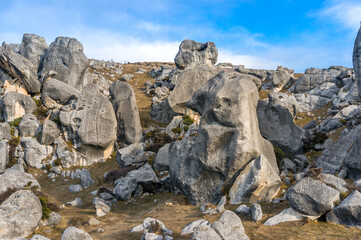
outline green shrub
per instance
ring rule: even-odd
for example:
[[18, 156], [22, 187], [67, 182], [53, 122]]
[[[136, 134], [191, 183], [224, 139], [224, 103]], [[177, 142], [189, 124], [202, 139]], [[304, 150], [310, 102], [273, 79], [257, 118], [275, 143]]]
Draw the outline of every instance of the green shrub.
[[41, 106], [37, 107], [33, 112], [33, 114], [39, 119], [45, 119], [47, 117], [47, 113], [48, 111], [45, 107]]
[[174, 133], [179, 134], [182, 132], [182, 129], [179, 127], [175, 127], [177, 128], [173, 128], [171, 131]]
[[18, 127], [21, 121], [22, 117], [20, 117], [13, 120], [14, 121], [9, 122], [9, 125], [13, 127]]
[[281, 148], [275, 147], [274, 146], [274, 151], [276, 156], [277, 162], [279, 162], [283, 159], [287, 157], [286, 156], [284, 152], [283, 152]]
[[188, 126], [193, 124], [194, 122], [194, 120], [188, 115], [184, 115], [182, 116], [183, 120], [183, 124], [185, 125], [189, 125]]
[[42, 104], [40, 100], [41, 99], [32, 98], [35, 103], [37, 107], [41, 106]]
[[341, 119], [339, 120], [341, 124], [346, 125], [347, 121], [345, 119]]
[[189, 130], [189, 126], [188, 125], [184, 125], [184, 130], [185, 132]]

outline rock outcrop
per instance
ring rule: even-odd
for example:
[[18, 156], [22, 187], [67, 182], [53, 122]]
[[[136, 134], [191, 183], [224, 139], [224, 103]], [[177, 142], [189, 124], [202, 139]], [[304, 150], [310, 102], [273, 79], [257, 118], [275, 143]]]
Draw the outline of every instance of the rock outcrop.
[[354, 45], [353, 54], [353, 66], [355, 73], [356, 83], [358, 90], [358, 94], [360, 98], [361, 96], [361, 25], [360, 28], [356, 37]]
[[54, 78], [51, 78], [46, 80], [43, 84], [42, 93], [41, 99], [44, 106], [48, 108], [54, 108], [58, 107], [59, 108], [63, 105], [67, 104], [70, 99], [73, 99], [79, 96], [80, 92], [80, 91], [65, 83]]
[[[200, 204], [208, 202], [218, 202], [223, 194], [221, 190], [225, 187], [230, 187], [235, 179], [243, 173], [243, 169], [262, 154], [269, 163], [271, 169], [278, 174], [278, 169], [272, 145], [262, 137], [259, 131], [256, 109], [258, 98], [258, 91], [253, 81], [246, 76], [233, 71], [229, 70], [220, 73], [211, 79], [193, 95], [187, 106], [202, 115], [200, 122], [198, 137], [185, 137], [182, 141], [178, 141], [171, 145], [170, 152], [170, 178], [174, 187], [186, 195], [192, 204]], [[254, 201], [261, 200], [264, 196], [254, 197]], [[268, 178], [267, 174], [264, 178]]]
[[9, 239], [26, 237], [33, 233], [37, 227], [41, 219], [42, 215], [42, 207], [39, 199], [29, 190], [21, 190], [14, 193], [3, 202], [0, 206], [0, 238], [4, 239]]
[[41, 78], [43, 83], [54, 71], [57, 75], [57, 79], [63, 82], [80, 91], [82, 90], [87, 83], [86, 75], [86, 71], [89, 64], [89, 61], [83, 52], [83, 47], [81, 43], [74, 38], [64, 37], [57, 37], [55, 41], [51, 44], [47, 53], [44, 58], [43, 65], [41, 73]]
[[30, 34], [24, 33], [22, 41], [19, 47], [19, 54], [23, 56], [29, 60], [36, 68], [36, 72], [37, 72], [41, 69], [42, 65], [43, 58], [46, 53], [49, 46], [46, 42], [45, 38], [38, 36], [34, 34]]
[[32, 174], [24, 172], [24, 169], [22, 165], [17, 164], [12, 167], [8, 169], [6, 169], [4, 173], [0, 175], [0, 194], [5, 192], [9, 187], [9, 189], [13, 189], [15, 190], [23, 188], [27, 186], [40, 188], [40, 186], [38, 182], [32, 175]]
[[80, 94], [75, 105], [71, 104], [63, 107], [60, 113], [60, 120], [65, 130], [68, 139], [71, 140], [75, 148], [86, 156], [87, 160], [88, 160], [87, 165], [100, 161], [109, 157], [113, 150], [113, 144], [116, 139], [117, 123], [114, 111], [112, 105], [106, 97], [100, 93], [97, 85], [92, 83], [87, 85]]
[[142, 129], [141, 127], [139, 113], [136, 100], [134, 91], [130, 84], [120, 81], [116, 81], [111, 85], [109, 89], [112, 100], [113, 107], [116, 115], [118, 127], [117, 130], [117, 135], [118, 141], [126, 142], [127, 144], [138, 143], [142, 141]]
[[26, 95], [20, 94], [22, 93], [12, 92], [8, 92], [4, 97], [1, 102], [1, 106], [3, 117], [5, 121], [9, 122], [15, 119], [23, 116], [24, 114], [31, 113], [35, 110], [37, 106], [32, 98]]

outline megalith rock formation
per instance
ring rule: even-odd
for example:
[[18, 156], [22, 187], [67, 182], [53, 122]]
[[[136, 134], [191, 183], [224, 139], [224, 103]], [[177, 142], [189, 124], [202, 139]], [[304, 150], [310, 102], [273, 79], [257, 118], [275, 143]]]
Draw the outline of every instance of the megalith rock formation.
[[[237, 177], [250, 174], [243, 171], [246, 167], [262, 155], [262, 161], [266, 161], [269, 167], [278, 177], [278, 181], [271, 181], [276, 184], [270, 188], [266, 185], [262, 185], [262, 180], [250, 190], [259, 193], [255, 190], [264, 187], [273, 192], [268, 194], [270, 199], [276, 195], [279, 188], [280, 182], [278, 175], [279, 171], [272, 145], [260, 135], [256, 110], [258, 99], [258, 90], [253, 81], [246, 75], [230, 70], [225, 70], [212, 78], [193, 95], [187, 106], [201, 115], [199, 130], [198, 136], [185, 137], [182, 141], [177, 141], [170, 146], [170, 179], [174, 188], [180, 190], [192, 203], [197, 205], [208, 202], [217, 203], [224, 194], [222, 191], [230, 188]], [[248, 197], [254, 201], [265, 200], [263, 195], [253, 197], [251, 192]], [[262, 173], [261, 178], [267, 179], [275, 174]], [[242, 184], [242, 180], [238, 180], [236, 184]]]
[[46, 42], [45, 38], [38, 36], [34, 34], [30, 34], [24, 33], [22, 41], [19, 47], [19, 54], [23, 56], [29, 60], [36, 68], [36, 73], [40, 69], [42, 64], [43, 58], [49, 46]]
[[60, 120], [65, 130], [67, 139], [71, 140], [75, 148], [82, 153], [85, 154], [88, 161], [85, 165], [90, 165], [103, 159], [109, 157], [113, 150], [113, 145], [116, 139], [117, 123], [114, 111], [111, 103], [105, 96], [100, 93], [96, 84], [92, 83], [85, 87], [77, 99], [76, 104], [70, 104], [63, 107], [60, 113]]
[[360, 28], [356, 37], [354, 45], [353, 54], [353, 65], [355, 73], [356, 80], [357, 84], [359, 97], [361, 97], [361, 25]]
[[109, 89], [112, 100], [113, 107], [116, 115], [118, 126], [117, 132], [117, 136], [118, 140], [129, 144], [141, 142], [142, 138], [142, 131], [139, 114], [134, 91], [131, 85], [127, 83], [118, 80], [111, 85]]
[[81, 91], [87, 83], [86, 76], [86, 72], [89, 62], [83, 51], [83, 47], [81, 43], [74, 38], [64, 37], [57, 37], [55, 41], [51, 44], [47, 53], [44, 58], [42, 70], [41, 75], [42, 82], [44, 82], [52, 72], [56, 72], [57, 76], [56, 78], [61, 81]]

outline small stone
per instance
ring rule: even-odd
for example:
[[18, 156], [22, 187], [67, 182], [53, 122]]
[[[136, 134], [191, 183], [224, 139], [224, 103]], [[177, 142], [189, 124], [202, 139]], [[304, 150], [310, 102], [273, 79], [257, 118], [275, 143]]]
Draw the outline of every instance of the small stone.
[[260, 204], [256, 203], [254, 203], [251, 208], [252, 218], [253, 221], [258, 221], [262, 219], [262, 210]]
[[91, 218], [88, 223], [90, 223], [88, 224], [92, 226], [100, 224], [100, 221], [94, 218]]

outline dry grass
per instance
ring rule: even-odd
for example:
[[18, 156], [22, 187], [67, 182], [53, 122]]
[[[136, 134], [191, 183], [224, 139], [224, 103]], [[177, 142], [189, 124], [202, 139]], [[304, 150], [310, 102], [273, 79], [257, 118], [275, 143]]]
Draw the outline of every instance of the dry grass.
[[[295, 120], [295, 124], [301, 127], [302, 127], [312, 120], [316, 120], [318, 125], [319, 124], [329, 115], [327, 113], [330, 108], [331, 104], [331, 102], [323, 107], [315, 110], [314, 111], [298, 113], [297, 115], [297, 119]], [[314, 116], [309, 116], [308, 113], [312, 113], [313, 115]], [[319, 118], [320, 116], [320, 120]]]

